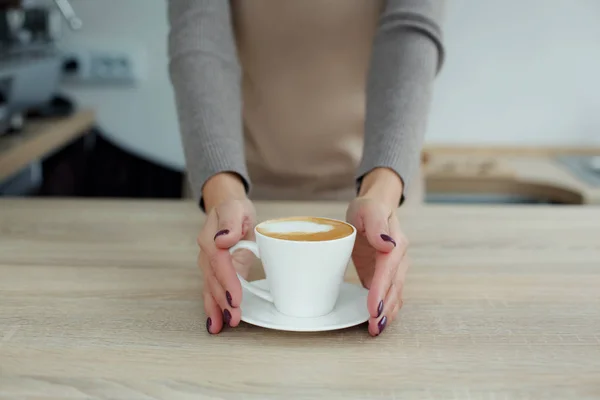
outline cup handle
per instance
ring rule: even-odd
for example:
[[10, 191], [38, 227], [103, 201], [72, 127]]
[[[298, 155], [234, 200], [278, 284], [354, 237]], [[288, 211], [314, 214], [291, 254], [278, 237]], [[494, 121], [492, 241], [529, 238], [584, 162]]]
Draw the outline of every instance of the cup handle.
[[[273, 303], [273, 298], [269, 291], [264, 290], [257, 287], [251, 283], [247, 281], [238, 273], [237, 275], [243, 288], [244, 288], [255, 295], [269, 302]], [[242, 240], [235, 245], [228, 249], [231, 255], [236, 251], [240, 249], [245, 249], [251, 251], [256, 257], [260, 259], [259, 249], [256, 243], [252, 241]]]

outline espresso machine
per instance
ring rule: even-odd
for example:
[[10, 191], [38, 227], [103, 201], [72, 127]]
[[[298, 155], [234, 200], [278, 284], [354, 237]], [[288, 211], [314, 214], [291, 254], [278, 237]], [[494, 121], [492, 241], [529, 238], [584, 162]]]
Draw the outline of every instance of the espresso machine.
[[74, 12], [68, 0], [55, 0], [53, 5], [38, 6], [24, 0], [0, 0], [0, 136], [10, 131], [19, 129], [27, 112], [45, 105], [50, 102], [57, 90], [61, 76], [62, 58], [56, 45], [61, 33], [63, 17], [67, 22], [69, 27], [75, 30], [80, 29], [82, 24]]

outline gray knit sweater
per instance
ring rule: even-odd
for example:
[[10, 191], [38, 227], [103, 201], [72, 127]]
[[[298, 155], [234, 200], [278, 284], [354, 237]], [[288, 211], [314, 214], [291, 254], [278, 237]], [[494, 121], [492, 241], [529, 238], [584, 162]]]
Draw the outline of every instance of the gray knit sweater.
[[[168, 0], [170, 31], [169, 39], [170, 75], [174, 90], [188, 175], [196, 198], [202, 204], [201, 189], [206, 180], [218, 172], [231, 171], [241, 175], [247, 190], [251, 191], [252, 183], [245, 163], [242, 114], [241, 85], [242, 68], [237, 57], [235, 36], [233, 32], [230, 4], [228, 0]], [[381, 15], [374, 40], [367, 82], [363, 156], [355, 175], [357, 186], [368, 171], [376, 167], [389, 167], [402, 177], [406, 189], [419, 164], [434, 80], [443, 63], [444, 53], [440, 26], [444, 8], [444, 0], [387, 0]]]

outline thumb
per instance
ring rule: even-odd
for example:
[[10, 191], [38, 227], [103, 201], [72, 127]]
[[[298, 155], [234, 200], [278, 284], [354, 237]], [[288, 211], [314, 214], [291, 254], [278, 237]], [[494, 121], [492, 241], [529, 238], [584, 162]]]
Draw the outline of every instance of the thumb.
[[242, 203], [237, 201], [236, 201], [223, 204], [216, 209], [217, 228], [214, 234], [214, 241], [217, 248], [227, 249], [233, 246], [242, 239], [247, 232], [249, 224], [249, 217]]
[[363, 206], [359, 212], [359, 218], [361, 219], [366, 238], [371, 246], [378, 251], [386, 253], [390, 252], [395, 248], [397, 243], [395, 239], [391, 236], [389, 222], [389, 216], [384, 207], [374, 202], [369, 202]]

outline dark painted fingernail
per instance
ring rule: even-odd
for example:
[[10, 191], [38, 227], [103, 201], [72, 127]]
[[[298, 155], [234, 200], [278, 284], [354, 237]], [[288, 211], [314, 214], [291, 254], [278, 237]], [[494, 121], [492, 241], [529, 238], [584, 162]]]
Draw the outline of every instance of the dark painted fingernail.
[[232, 303], [232, 297], [229, 291], [226, 291], [226, 298], [228, 303], [230, 307], [234, 307]]
[[223, 229], [225, 230], [222, 230], [216, 233], [214, 237], [214, 240], [216, 240], [216, 238], [220, 236], [229, 234], [230, 231], [227, 229]]
[[378, 319], [379, 315], [380, 317], [383, 310], [384, 304], [382, 299], [379, 303], [378, 308], [378, 312], [377, 317]]
[[386, 234], [381, 234], [380, 236], [384, 241], [391, 242], [396, 248], [396, 243], [394, 239], [388, 235]]
[[206, 324], [206, 328], [209, 333], [211, 333], [210, 328], [212, 324], [212, 320], [209, 316], [209, 318], [207, 318]]
[[232, 317], [230, 311], [227, 309], [225, 309], [223, 313], [224, 323], [227, 325], [229, 325]]
[[379, 334], [381, 334], [384, 329], [385, 329], [387, 321], [387, 316], [385, 316], [379, 321], [378, 326], [379, 330]]

